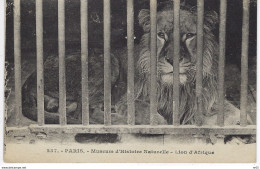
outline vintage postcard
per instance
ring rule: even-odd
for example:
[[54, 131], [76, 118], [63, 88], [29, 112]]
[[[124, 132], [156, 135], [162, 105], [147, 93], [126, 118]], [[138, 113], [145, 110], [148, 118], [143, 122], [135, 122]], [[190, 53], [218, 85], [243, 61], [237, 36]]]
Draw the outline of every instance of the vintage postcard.
[[54, 0], [6, 0], [5, 41], [5, 73], [4, 158], [5, 163], [44, 163], [79, 162], [88, 163], [92, 162], [149, 163], [256, 163], [256, 31], [257, 0]]

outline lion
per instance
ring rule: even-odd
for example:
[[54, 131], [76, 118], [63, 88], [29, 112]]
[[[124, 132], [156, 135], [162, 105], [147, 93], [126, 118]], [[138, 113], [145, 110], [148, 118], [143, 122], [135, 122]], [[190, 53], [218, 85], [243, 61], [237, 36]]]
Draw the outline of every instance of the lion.
[[[81, 115], [81, 111], [82, 107], [81, 102], [82, 92], [81, 87], [81, 58], [80, 51], [72, 53], [67, 52], [65, 60], [66, 66], [65, 65], [66, 79], [66, 104], [67, 120], [68, 124], [80, 124], [82, 116]], [[59, 123], [59, 116], [58, 112], [59, 106], [59, 64], [57, 55], [48, 56], [44, 63], [44, 104], [45, 124], [55, 124]], [[89, 77], [88, 81], [89, 85], [89, 97], [90, 111], [92, 114], [102, 109], [104, 90], [102, 90], [104, 86], [104, 77], [103, 70], [100, 68], [104, 67], [103, 51], [98, 49], [90, 49], [89, 52], [89, 65], [88, 67]], [[36, 71], [30, 75], [23, 86], [22, 91], [22, 101], [23, 107], [22, 112], [24, 116], [34, 121], [38, 120], [37, 119], [37, 96]], [[119, 74], [119, 62], [116, 57], [112, 57], [111, 62], [113, 69], [111, 72], [111, 83], [113, 87], [118, 78]], [[91, 123], [97, 123], [102, 120], [96, 117], [91, 118]]]
[[[197, 17], [196, 13], [193, 9], [182, 6], [180, 10], [180, 26], [181, 44], [179, 60], [180, 101], [179, 118], [182, 125], [190, 124], [215, 125], [218, 111], [218, 92], [217, 88], [218, 80], [218, 62], [219, 50], [218, 43], [213, 32], [218, 22], [218, 16], [216, 12], [212, 11], [205, 12], [203, 29], [204, 30], [203, 64], [202, 109], [203, 118], [198, 119], [194, 116], [197, 110], [195, 87], [196, 81], [196, 53], [197, 47], [196, 36], [196, 21]], [[158, 103], [156, 119], [156, 124], [172, 124], [173, 88], [173, 31], [174, 27], [173, 22], [173, 10], [170, 4], [158, 11], [157, 16], [157, 81], [157, 99]], [[135, 63], [135, 107], [136, 124], [149, 124], [150, 66], [150, 11], [147, 9], [142, 9], [139, 13], [138, 18], [139, 24], [143, 30], [143, 35], [139, 44], [135, 45], [134, 51]], [[89, 69], [90, 81], [93, 85], [90, 89], [90, 108], [93, 108], [92, 119], [102, 116], [97, 122], [102, 124], [103, 116], [103, 110], [98, 108], [103, 104], [103, 54], [90, 53]], [[76, 60], [74, 68], [67, 64], [66, 71], [72, 74], [66, 75], [68, 92], [67, 95], [67, 112], [72, 114], [74, 118], [69, 118], [71, 123], [81, 123], [81, 85], [80, 71], [78, 69], [80, 55], [70, 56], [66, 63]], [[45, 94], [45, 116], [47, 123], [58, 123], [58, 116], [57, 112], [58, 106], [58, 77], [54, 76], [53, 63], [56, 70], [58, 61], [48, 60], [45, 63]], [[120, 84], [126, 85], [127, 69], [127, 49], [120, 49], [112, 50], [112, 82], [112, 97], [118, 91], [114, 88]], [[113, 112], [112, 123], [117, 124], [126, 124], [127, 114], [127, 96], [125, 90], [123, 90], [125, 94], [115, 101], [115, 114]], [[224, 106], [225, 125], [235, 125], [239, 124], [240, 114], [240, 110], [225, 99]], [[24, 100], [25, 105], [29, 103], [34, 102], [33, 108], [36, 109], [36, 84], [32, 82], [29, 78], [23, 88]], [[36, 120], [37, 112], [24, 110], [22, 114], [31, 119]], [[249, 116], [248, 123], [252, 122]], [[31, 79], [35, 79], [35, 75]]]
[[[202, 109], [202, 118], [196, 118], [195, 114], [197, 110], [195, 87], [196, 83], [196, 53], [197, 49], [196, 28], [196, 22], [197, 16], [195, 11], [191, 8], [184, 7], [182, 6], [180, 10], [180, 30], [181, 40], [180, 45], [179, 68], [180, 96], [179, 101], [179, 118], [182, 125], [190, 124], [209, 125], [216, 125], [218, 109], [218, 66], [219, 46], [213, 32], [218, 22], [218, 16], [216, 12], [212, 11], [205, 12], [204, 17], [204, 24], [203, 28], [204, 32], [203, 63]], [[157, 85], [157, 99], [158, 105], [157, 110], [160, 115], [164, 117], [168, 124], [172, 124], [173, 108], [173, 54], [173, 31], [174, 27], [173, 22], [173, 13], [172, 4], [170, 4], [161, 9], [157, 14]], [[142, 28], [144, 33], [141, 39], [140, 44], [135, 47], [136, 58], [136, 70], [137, 74], [136, 79], [136, 94], [136, 101], [140, 102], [142, 99], [144, 105], [146, 105], [149, 111], [150, 71], [150, 11], [147, 9], [142, 9], [138, 16], [139, 24]], [[240, 123], [240, 110], [230, 103], [229, 101], [225, 100], [224, 105], [224, 125], [236, 125]], [[124, 115], [127, 113], [126, 108], [126, 95], [122, 100], [117, 103], [116, 108], [118, 113]], [[248, 119], [249, 123], [253, 123], [249, 116]]]

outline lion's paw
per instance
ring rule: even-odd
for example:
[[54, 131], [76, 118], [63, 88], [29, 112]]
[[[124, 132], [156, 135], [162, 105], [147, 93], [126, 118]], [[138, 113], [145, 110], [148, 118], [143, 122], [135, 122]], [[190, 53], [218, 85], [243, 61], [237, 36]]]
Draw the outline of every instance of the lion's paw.
[[44, 100], [45, 104], [44, 102], [45, 109], [46, 111], [51, 112], [58, 112], [59, 104], [58, 100], [56, 99], [50, 99], [46, 100], [47, 99]]
[[117, 103], [114, 107], [116, 113], [122, 116], [126, 116], [127, 114], [127, 104], [125, 104], [121, 102]]
[[228, 136], [225, 138], [225, 142], [226, 144], [239, 145], [247, 144], [256, 143], [256, 137], [253, 135], [247, 135], [243, 136]]
[[155, 114], [154, 117], [154, 124], [157, 125], [167, 125], [168, 124], [164, 117], [159, 114]]

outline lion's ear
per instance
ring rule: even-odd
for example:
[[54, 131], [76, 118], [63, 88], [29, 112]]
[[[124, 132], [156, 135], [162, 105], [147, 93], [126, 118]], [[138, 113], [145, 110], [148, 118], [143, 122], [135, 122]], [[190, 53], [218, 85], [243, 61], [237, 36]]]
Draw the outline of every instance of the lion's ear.
[[205, 13], [205, 23], [207, 27], [211, 30], [214, 30], [218, 24], [219, 23], [219, 19], [218, 14], [214, 11], [209, 11]]
[[149, 32], [150, 30], [150, 11], [147, 9], [142, 9], [139, 13], [138, 17], [139, 25], [143, 28], [144, 32]]

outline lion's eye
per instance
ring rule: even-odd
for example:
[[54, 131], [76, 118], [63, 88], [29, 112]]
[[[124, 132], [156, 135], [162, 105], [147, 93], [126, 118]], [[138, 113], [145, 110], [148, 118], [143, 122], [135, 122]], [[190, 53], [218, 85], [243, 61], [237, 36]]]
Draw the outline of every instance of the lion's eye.
[[186, 35], [186, 39], [192, 38], [192, 37], [196, 35], [197, 34], [191, 33], [187, 33]]
[[160, 32], [156, 34], [160, 37], [160, 38], [165, 39], [165, 34], [162, 32]]

